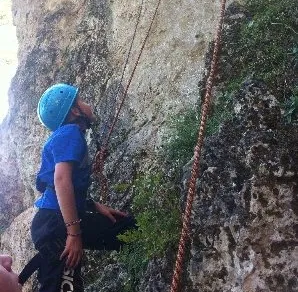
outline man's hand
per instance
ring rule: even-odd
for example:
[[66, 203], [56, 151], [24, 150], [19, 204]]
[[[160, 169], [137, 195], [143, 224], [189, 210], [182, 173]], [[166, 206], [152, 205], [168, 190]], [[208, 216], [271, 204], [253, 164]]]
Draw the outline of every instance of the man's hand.
[[18, 275], [13, 272], [11, 267], [12, 265], [12, 259], [10, 256], [6, 255], [0, 255], [0, 292], [21, 292], [21, 285], [18, 284]]
[[11, 266], [12, 268], [12, 260], [11, 256], [7, 255], [0, 255], [0, 265], [4, 267], [8, 272], [11, 272], [12, 271]]
[[65, 248], [60, 257], [60, 261], [61, 260], [66, 257], [66, 266], [69, 268], [75, 268], [80, 262], [82, 258], [83, 253], [82, 242], [81, 236], [72, 236], [68, 235], [67, 237], [66, 244]]
[[96, 211], [103, 215], [107, 217], [114, 223], [118, 220], [114, 217], [125, 217], [128, 215], [124, 212], [122, 212], [118, 210], [115, 210], [111, 208], [101, 204], [97, 202], [95, 202], [95, 205]]

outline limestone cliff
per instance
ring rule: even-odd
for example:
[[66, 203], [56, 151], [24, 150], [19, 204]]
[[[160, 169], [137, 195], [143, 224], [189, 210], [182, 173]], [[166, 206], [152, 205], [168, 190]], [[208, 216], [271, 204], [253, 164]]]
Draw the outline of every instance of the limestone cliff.
[[268, 92], [266, 86], [259, 82], [247, 82], [237, 97], [237, 102], [235, 106], [235, 116], [231, 122], [223, 125], [219, 133], [208, 140], [206, 144], [204, 161], [201, 165], [204, 169], [194, 210], [193, 229], [193, 238], [191, 250], [192, 257], [189, 266], [190, 277], [195, 291], [296, 291], [298, 287], [296, 274], [297, 270], [297, 165], [298, 154], [297, 149], [298, 127], [285, 126], [281, 120], [281, 113], [279, 105], [275, 97]]
[[[185, 269], [184, 291], [251, 291], [297, 291], [298, 250], [297, 245], [297, 193], [298, 157], [297, 148], [298, 136], [297, 125], [286, 126], [281, 119], [281, 106], [262, 84], [246, 83], [236, 100], [234, 118], [229, 122], [223, 125], [219, 133], [209, 138], [204, 154], [202, 179], [198, 187], [199, 193], [194, 212], [191, 251]], [[34, 187], [35, 173], [39, 166], [41, 146], [49, 133], [40, 124], [36, 115], [36, 108], [40, 96], [47, 87], [56, 82], [68, 82], [81, 87], [81, 96], [93, 105], [99, 121], [88, 134], [91, 153], [94, 154], [97, 141], [103, 138], [119, 102], [115, 97], [116, 87], [125, 88], [149, 25], [157, 1], [77, 0], [13, 1], [13, 16], [19, 42], [19, 66], [11, 85], [9, 94], [10, 108], [9, 114], [1, 126], [0, 195], [0, 225], [8, 229], [1, 235], [0, 251], [11, 253], [15, 259], [15, 267], [18, 272], [34, 251], [30, 240], [29, 227], [34, 212], [32, 205], [38, 194]], [[200, 93], [198, 84], [205, 74], [205, 58], [217, 24], [221, 1], [172, 0], [162, 2], [129, 91], [128, 96], [111, 140], [111, 154], [107, 162], [106, 171], [111, 184], [131, 181], [136, 171], [147, 169], [155, 163], [155, 150], [160, 146], [162, 133], [167, 130], [165, 124], [170, 115], [181, 113], [197, 104]], [[139, 291], [167, 291], [170, 282], [172, 263], [169, 259], [156, 259], [150, 263], [142, 281], [139, 286]], [[89, 291], [122, 291], [125, 275], [119, 266], [113, 263], [101, 269], [94, 284], [89, 287]], [[121, 75], [139, 12], [141, 12], [140, 22], [126, 72], [120, 85]], [[112, 189], [109, 201], [114, 207], [129, 208], [130, 194], [122, 194], [119, 198]], [[98, 184], [96, 180], [92, 186], [93, 195], [98, 196]], [[31, 282], [23, 291], [35, 291]]]

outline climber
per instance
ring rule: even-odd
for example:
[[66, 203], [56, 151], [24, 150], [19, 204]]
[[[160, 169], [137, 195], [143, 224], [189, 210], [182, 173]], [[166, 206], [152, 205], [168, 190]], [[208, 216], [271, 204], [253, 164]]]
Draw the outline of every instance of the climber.
[[6, 255], [0, 255], [0, 292], [19, 292], [21, 291], [21, 287], [18, 283], [18, 276], [12, 270], [12, 259], [10, 256]]
[[53, 132], [44, 144], [41, 160], [41, 166], [36, 179], [36, 187], [42, 196], [34, 203], [38, 210], [32, 222], [31, 233], [35, 247], [39, 252], [36, 258], [39, 264], [38, 273], [38, 278], [40, 285], [40, 292], [75, 291], [83, 291], [83, 284], [81, 276], [81, 264], [83, 249], [110, 250], [119, 250], [122, 244], [117, 238], [118, 234], [135, 227], [135, 221], [133, 217], [125, 213], [106, 206], [87, 198], [87, 191], [90, 184], [91, 169], [88, 158], [87, 144], [84, 136], [85, 132], [95, 120], [91, 107], [81, 99], [78, 87], [61, 83], [52, 86], [45, 91], [41, 97], [38, 106], [38, 115], [41, 123]]

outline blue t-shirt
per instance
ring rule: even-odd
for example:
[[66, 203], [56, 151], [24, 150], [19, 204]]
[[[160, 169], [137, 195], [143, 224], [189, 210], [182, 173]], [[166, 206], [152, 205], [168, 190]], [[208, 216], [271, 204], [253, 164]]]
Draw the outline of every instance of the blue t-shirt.
[[76, 204], [79, 211], [84, 209], [87, 190], [90, 184], [90, 178], [91, 168], [89, 162], [87, 144], [84, 135], [77, 124], [68, 124], [58, 128], [48, 139], [45, 144], [42, 153], [42, 157], [41, 166], [36, 179], [36, 184], [37, 190], [41, 192], [42, 196], [35, 202], [35, 206], [39, 208], [54, 209], [58, 210], [60, 209], [54, 187], [54, 176], [55, 164], [61, 162], [73, 162], [73, 169], [72, 180], [75, 192]]

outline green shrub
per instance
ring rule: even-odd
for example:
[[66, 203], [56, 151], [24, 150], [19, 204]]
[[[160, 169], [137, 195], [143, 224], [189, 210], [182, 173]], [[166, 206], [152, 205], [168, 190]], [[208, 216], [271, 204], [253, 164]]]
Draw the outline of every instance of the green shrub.
[[178, 190], [160, 173], [153, 173], [139, 176], [134, 183], [134, 196], [132, 205], [133, 213], [135, 214], [138, 226], [138, 230], [129, 231], [119, 236], [119, 239], [127, 243], [119, 255], [120, 262], [122, 262], [127, 270], [129, 276], [125, 287], [126, 291], [132, 292], [137, 286], [147, 266], [149, 260], [155, 257], [162, 257], [169, 248], [174, 248], [178, 242], [179, 237], [180, 225], [179, 194]]
[[297, 87], [293, 90], [293, 94], [290, 98], [290, 99], [285, 102], [284, 106], [285, 112], [284, 116], [285, 116], [288, 123], [297, 123], [298, 121], [298, 87]]
[[163, 150], [162, 155], [164, 155], [170, 163], [172, 165], [176, 168], [178, 168], [183, 165], [192, 157], [196, 141], [200, 115], [198, 109], [193, 109], [191, 108], [184, 113], [172, 117], [168, 123], [167, 133], [163, 137]]
[[[168, 123], [168, 131], [163, 138], [163, 149], [162, 153], [174, 168], [179, 169], [189, 161], [193, 155], [198, 135], [198, 131], [201, 117], [200, 110], [197, 108], [186, 110], [184, 114], [173, 116]], [[206, 132], [206, 136], [211, 135], [218, 131], [220, 124], [231, 117], [232, 110], [231, 108], [232, 100], [231, 95], [222, 92], [215, 100], [215, 101], [211, 108], [207, 122]]]

